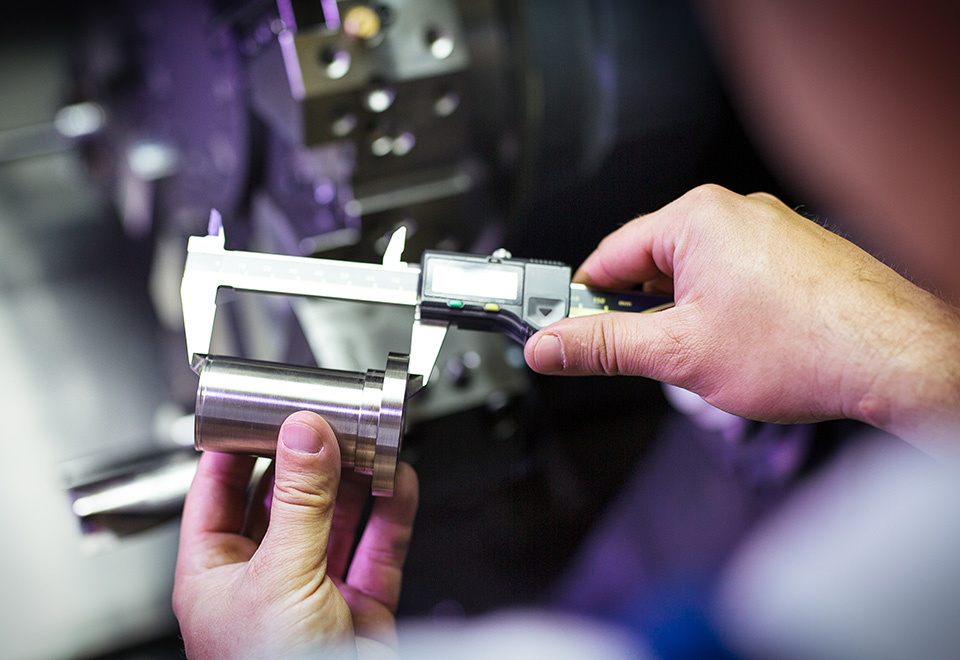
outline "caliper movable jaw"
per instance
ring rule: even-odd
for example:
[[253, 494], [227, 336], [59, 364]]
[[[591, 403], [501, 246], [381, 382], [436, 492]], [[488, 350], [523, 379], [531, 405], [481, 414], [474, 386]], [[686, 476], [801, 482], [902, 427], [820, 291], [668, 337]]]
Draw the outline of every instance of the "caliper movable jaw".
[[438, 356], [446, 336], [449, 324], [447, 321], [426, 320], [420, 317], [420, 310], [418, 306], [412, 328], [409, 367], [410, 378], [409, 395], [417, 392], [427, 385], [438, 360]]
[[[408, 373], [409, 373], [408, 396], [414, 394], [427, 385], [437, 362], [448, 328], [448, 322], [421, 319], [419, 299], [419, 295], [412, 326]], [[402, 255], [405, 245], [407, 227], [401, 225], [392, 235], [383, 256], [383, 265], [402, 265]]]

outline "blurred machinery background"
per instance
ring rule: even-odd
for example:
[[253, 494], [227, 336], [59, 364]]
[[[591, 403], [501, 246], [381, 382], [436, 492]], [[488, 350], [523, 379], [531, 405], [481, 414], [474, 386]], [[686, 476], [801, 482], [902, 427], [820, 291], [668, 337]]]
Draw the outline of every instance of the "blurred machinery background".
[[[505, 246], [516, 255], [579, 262], [606, 233], [637, 214], [654, 209], [699, 183], [711, 180], [741, 191], [780, 189], [753, 152], [726, 100], [694, 12], [686, 3], [660, 1], [500, 0], [179, 0], [79, 3], [70, 10], [40, 2], [7, 20], [0, 43], [0, 427], [6, 466], [0, 519], [7, 541], [0, 556], [0, 653], [4, 658], [179, 657], [170, 602], [178, 510], [193, 468], [191, 412], [197, 381], [185, 362], [179, 292], [187, 236], [204, 232], [211, 207], [221, 211], [230, 248], [365, 261], [378, 260], [393, 229], [408, 228], [407, 260], [429, 247], [483, 253]], [[460, 332], [448, 337], [433, 384], [411, 404], [404, 454], [421, 473], [422, 503], [400, 614], [455, 617], [507, 606], [577, 602], [571, 571], [589, 530], [630, 479], [671, 504], [672, 531], [650, 524], [654, 575], [694, 574], [705, 581], [745, 529], [789, 483], [807, 459], [808, 431], [770, 435], [753, 444], [716, 430], [699, 431], [669, 409], [658, 385], [637, 379], [545, 379], [526, 370], [520, 348], [497, 336]], [[223, 297], [215, 338], [221, 353], [354, 370], [380, 365], [389, 349], [403, 348], [410, 321], [392, 308], [233, 294]], [[718, 512], [702, 505], [706, 483], [726, 493]]]

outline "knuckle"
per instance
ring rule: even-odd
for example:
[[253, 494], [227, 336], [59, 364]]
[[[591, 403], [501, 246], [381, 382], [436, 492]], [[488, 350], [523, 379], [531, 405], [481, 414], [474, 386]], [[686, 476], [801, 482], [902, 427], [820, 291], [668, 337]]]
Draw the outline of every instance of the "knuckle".
[[592, 266], [593, 271], [592, 275], [595, 280], [599, 276], [603, 282], [615, 282], [621, 280], [616, 273], [611, 271], [611, 264], [606, 260], [601, 259], [596, 261]]
[[776, 196], [770, 193], [761, 191], [756, 191], [745, 196], [748, 198], [777, 206], [784, 206], [783, 202]]
[[406, 559], [410, 543], [409, 535], [399, 535], [390, 539], [386, 542], [370, 550], [371, 559], [380, 565], [402, 567]]
[[273, 495], [274, 505], [278, 502], [291, 507], [301, 507], [314, 509], [319, 508], [323, 509], [332, 506], [335, 499], [335, 495], [325, 491], [316, 484], [312, 484], [306, 479], [279, 479], [275, 482]]
[[733, 193], [719, 185], [710, 183], [700, 185], [693, 189], [684, 196], [685, 200], [698, 204], [719, 205], [727, 203], [730, 199]]
[[608, 314], [602, 314], [593, 328], [592, 347], [592, 358], [594, 370], [598, 373], [611, 376], [621, 374], [618, 358], [617, 335], [615, 320]]

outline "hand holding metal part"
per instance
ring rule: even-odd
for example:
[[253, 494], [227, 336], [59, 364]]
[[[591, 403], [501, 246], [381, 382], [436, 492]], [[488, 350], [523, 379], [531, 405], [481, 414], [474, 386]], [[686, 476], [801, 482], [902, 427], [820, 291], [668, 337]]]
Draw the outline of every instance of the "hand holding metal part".
[[[406, 398], [428, 384], [449, 326], [503, 332], [522, 344], [542, 327], [566, 317], [614, 310], [643, 312], [662, 308], [666, 298], [642, 294], [597, 292], [570, 282], [571, 268], [562, 263], [515, 259], [503, 249], [488, 257], [426, 250], [420, 265], [401, 262], [406, 228], [399, 228], [390, 239], [382, 265], [226, 250], [219, 213], [212, 211], [209, 236], [190, 238], [181, 292], [188, 358], [192, 367], [200, 376], [195, 417], [195, 448], [269, 455], [275, 451], [278, 430], [285, 417], [299, 410], [311, 410], [323, 416], [336, 431], [344, 464], [373, 476], [373, 494], [391, 495], [399, 450]], [[216, 310], [218, 288], [408, 306], [415, 307], [409, 355], [390, 353], [385, 371], [369, 370], [366, 374], [290, 366], [209, 355]]]

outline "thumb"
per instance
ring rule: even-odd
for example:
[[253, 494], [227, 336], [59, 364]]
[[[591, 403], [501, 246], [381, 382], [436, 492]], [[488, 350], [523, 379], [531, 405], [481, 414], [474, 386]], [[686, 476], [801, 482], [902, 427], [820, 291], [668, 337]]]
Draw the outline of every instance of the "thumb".
[[694, 326], [685, 322], [687, 310], [679, 306], [667, 310], [646, 314], [635, 314], [616, 312], [564, 319], [541, 330], [528, 341], [525, 347], [525, 357], [529, 366], [540, 373], [562, 375], [637, 375], [675, 384], [685, 380], [684, 374], [696, 364], [695, 348], [699, 343], [688, 329]]
[[327, 421], [312, 412], [298, 412], [289, 416], [280, 429], [277, 447], [275, 481], [268, 528], [257, 554], [260, 560], [295, 578], [309, 576], [326, 569], [327, 548], [340, 477], [340, 454], [336, 436]]

